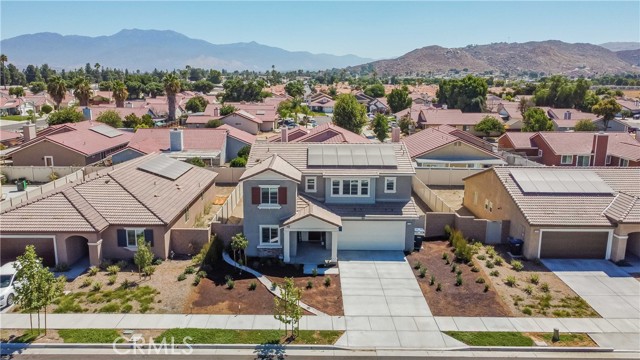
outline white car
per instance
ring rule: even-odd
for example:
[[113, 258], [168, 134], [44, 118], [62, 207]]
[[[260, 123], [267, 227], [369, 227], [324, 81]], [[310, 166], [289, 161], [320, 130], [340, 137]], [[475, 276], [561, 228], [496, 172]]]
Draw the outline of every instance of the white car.
[[13, 261], [5, 264], [0, 267], [0, 308], [13, 305], [15, 298], [15, 283], [16, 271], [13, 265]]

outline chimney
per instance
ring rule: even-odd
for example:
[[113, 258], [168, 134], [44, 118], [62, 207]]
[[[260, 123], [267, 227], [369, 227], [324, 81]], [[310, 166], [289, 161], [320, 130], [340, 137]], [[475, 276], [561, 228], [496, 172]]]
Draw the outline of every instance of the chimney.
[[125, 108], [133, 108], [133, 103], [131, 102], [126, 102], [125, 104]]
[[34, 124], [27, 124], [23, 126], [23, 142], [26, 142], [35, 138], [36, 136], [36, 125]]
[[601, 133], [594, 134], [592, 145], [593, 162], [593, 166], [606, 166], [606, 159], [608, 151], [608, 135], [603, 132], [599, 132]]
[[401, 129], [398, 127], [393, 127], [391, 133], [391, 142], [396, 143], [400, 142], [400, 135]]
[[564, 120], [571, 120], [571, 112], [567, 110], [566, 112], [565, 110], [564, 117], [563, 116]]
[[175, 128], [170, 131], [170, 151], [174, 152], [175, 151], [182, 151], [183, 149], [183, 130], [181, 129]]
[[92, 115], [92, 111], [89, 107], [85, 107], [83, 110], [83, 114], [84, 120], [89, 120], [89, 121], [93, 120]]
[[219, 108], [217, 107], [216, 106], [213, 110], [213, 115], [214, 117], [218, 117], [219, 115]]
[[281, 129], [281, 142], [284, 143], [288, 142], [288, 127], [284, 126]]

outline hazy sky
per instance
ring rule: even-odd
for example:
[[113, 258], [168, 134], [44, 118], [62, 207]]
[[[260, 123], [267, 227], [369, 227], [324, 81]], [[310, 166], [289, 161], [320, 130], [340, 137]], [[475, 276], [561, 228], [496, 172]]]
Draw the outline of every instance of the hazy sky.
[[125, 28], [172, 30], [217, 44], [253, 41], [290, 50], [303, 50], [315, 53], [350, 54], [374, 58], [394, 57], [427, 45], [454, 47], [495, 42], [519, 42], [554, 39], [570, 42], [587, 42], [596, 44], [611, 41], [640, 41], [640, 1], [605, 2], [583, 1], [556, 2], [552, 1], [473, 1], [469, 2], [455, 1], [444, 2], [430, 1], [403, 2], [365, 1], [341, 2], [286, 1], [232, 2], [197, 1], [138, 1], [134, 2], [100, 1], [22, 1], [0, 0], [0, 38], [4, 39], [23, 34], [41, 32], [56, 32], [65, 35], [85, 35], [90, 36], [111, 35]]

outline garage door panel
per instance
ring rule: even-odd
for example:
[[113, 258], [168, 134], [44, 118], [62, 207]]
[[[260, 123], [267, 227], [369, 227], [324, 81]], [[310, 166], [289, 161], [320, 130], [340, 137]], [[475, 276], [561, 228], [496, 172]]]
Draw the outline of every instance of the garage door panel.
[[342, 232], [338, 233], [338, 246], [339, 250], [404, 250], [405, 246], [405, 238], [406, 226], [404, 221], [343, 221]]
[[4, 237], [0, 239], [0, 255], [1, 253], [0, 262], [3, 264], [11, 261], [15, 261], [17, 257], [23, 254], [27, 245], [32, 245], [35, 247], [37, 255], [42, 258], [45, 266], [55, 266], [55, 252], [52, 238], [12, 238]]
[[608, 232], [564, 232], [544, 231], [542, 235], [542, 240], [540, 254], [540, 258], [561, 258], [594, 259], [604, 259], [606, 256], [608, 237]]

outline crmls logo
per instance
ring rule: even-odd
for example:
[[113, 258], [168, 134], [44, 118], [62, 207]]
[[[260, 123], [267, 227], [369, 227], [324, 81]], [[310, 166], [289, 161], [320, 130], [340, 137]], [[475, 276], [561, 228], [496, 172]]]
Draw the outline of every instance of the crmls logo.
[[191, 342], [192, 338], [188, 336], [183, 338], [181, 343], [176, 344], [175, 340], [172, 336], [169, 343], [166, 338], [162, 338], [162, 342], [156, 343], [151, 336], [146, 344], [144, 338], [141, 338], [132, 343], [130, 347], [124, 348], [118, 343], [130, 341], [130, 339], [119, 337], [113, 342], [112, 347], [115, 353], [119, 355], [133, 355], [137, 354], [144, 355], [158, 354], [171, 355], [188, 355], [192, 354], [193, 350]]

